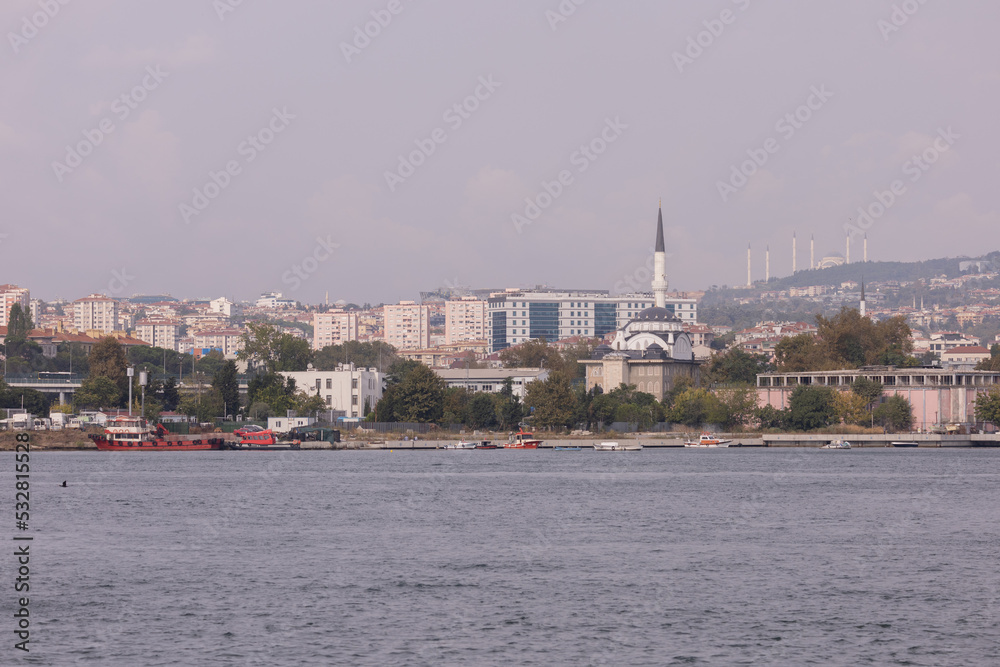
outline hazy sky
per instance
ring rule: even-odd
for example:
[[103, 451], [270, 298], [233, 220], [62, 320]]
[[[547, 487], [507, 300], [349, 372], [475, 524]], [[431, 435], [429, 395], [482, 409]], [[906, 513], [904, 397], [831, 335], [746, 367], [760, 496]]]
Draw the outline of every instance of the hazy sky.
[[868, 225], [870, 258], [903, 261], [1000, 249], [997, 203], [1000, 61], [1000, 4], [914, 0], [614, 2], [605, 0], [397, 1], [215, 0], [3, 0], [0, 113], [0, 282], [23, 285], [41, 299], [165, 292], [180, 297], [252, 297], [273, 289], [300, 300], [396, 301], [444, 285], [621, 289], [628, 279], [647, 281], [658, 199], [662, 197], [671, 290], [745, 283], [746, 243], [753, 242], [755, 279], [763, 274], [763, 247], [770, 243], [772, 276], [791, 272], [791, 233], [799, 235], [799, 268], [807, 267], [809, 234], [816, 236], [817, 256], [844, 251], [844, 224], [883, 198], [887, 211]]

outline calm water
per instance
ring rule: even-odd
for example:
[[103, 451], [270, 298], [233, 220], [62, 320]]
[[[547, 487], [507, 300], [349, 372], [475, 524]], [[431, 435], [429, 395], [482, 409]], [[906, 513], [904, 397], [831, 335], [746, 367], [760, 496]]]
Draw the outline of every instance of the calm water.
[[[983, 665], [1000, 663], [1000, 450], [684, 450], [625, 453], [522, 451], [191, 453], [33, 453], [32, 458], [32, 650], [27, 660], [10, 649], [13, 622], [6, 612], [0, 663], [128, 665], [440, 665], [444, 664], [717, 665], [749, 664], [826, 665]], [[12, 609], [12, 562], [3, 558], [4, 609]], [[3, 454], [3, 479], [13, 480], [13, 454]]]

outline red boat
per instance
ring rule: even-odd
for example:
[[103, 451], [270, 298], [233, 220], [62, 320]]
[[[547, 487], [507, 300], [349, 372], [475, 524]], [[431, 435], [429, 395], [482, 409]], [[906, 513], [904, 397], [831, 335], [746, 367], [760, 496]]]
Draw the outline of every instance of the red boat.
[[88, 434], [99, 450], [153, 450], [157, 451], [216, 450], [222, 447], [224, 440], [221, 436], [210, 434], [205, 436], [199, 435], [172, 435], [160, 424], [156, 425], [155, 429], [150, 427], [144, 419], [136, 417], [119, 417], [113, 419], [109, 419], [102, 434]]
[[537, 449], [543, 441], [534, 438], [532, 433], [520, 431], [518, 433], [512, 434], [507, 443], [503, 445], [504, 448], [517, 449]]

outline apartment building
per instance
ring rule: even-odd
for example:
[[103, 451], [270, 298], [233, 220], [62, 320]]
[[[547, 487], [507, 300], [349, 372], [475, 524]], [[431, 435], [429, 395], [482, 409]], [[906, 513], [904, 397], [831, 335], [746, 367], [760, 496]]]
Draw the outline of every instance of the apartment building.
[[135, 334], [137, 338], [146, 342], [152, 346], [177, 351], [182, 328], [179, 322], [172, 320], [159, 320], [145, 319], [137, 322], [135, 328]]
[[314, 350], [319, 350], [327, 346], [344, 344], [344, 342], [358, 340], [358, 313], [339, 310], [333, 310], [325, 313], [315, 313], [313, 317], [313, 335], [312, 346]]
[[474, 297], [464, 297], [459, 300], [450, 300], [445, 303], [444, 313], [445, 319], [445, 336], [444, 343], [448, 345], [461, 342], [485, 340], [487, 335], [486, 328], [486, 301], [480, 300]]
[[15, 303], [19, 304], [24, 312], [31, 312], [31, 301], [28, 289], [19, 287], [11, 284], [0, 285], [0, 326], [6, 327], [9, 323], [9, 314], [12, 307]]
[[100, 294], [92, 294], [86, 297], [73, 302], [74, 326], [79, 332], [98, 331], [105, 333], [110, 333], [119, 329], [119, 302]]
[[429, 321], [429, 310], [428, 306], [416, 304], [412, 301], [402, 301], [398, 304], [384, 306], [384, 340], [398, 349], [425, 349], [429, 347], [430, 340]]
[[215, 329], [213, 330], [207, 330], [196, 333], [193, 338], [193, 345], [195, 349], [215, 349], [219, 350], [227, 357], [235, 356], [241, 348], [242, 331], [238, 329]]

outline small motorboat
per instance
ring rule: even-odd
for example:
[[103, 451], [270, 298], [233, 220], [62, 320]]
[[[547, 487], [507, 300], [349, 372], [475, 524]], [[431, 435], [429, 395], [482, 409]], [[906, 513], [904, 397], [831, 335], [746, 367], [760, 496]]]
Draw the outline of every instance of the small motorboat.
[[504, 449], [536, 449], [542, 444], [541, 440], [535, 438], [532, 433], [521, 430], [515, 434], [511, 434], [508, 442], [504, 444]]
[[728, 447], [731, 440], [723, 440], [710, 433], [702, 433], [700, 436], [698, 441], [685, 441], [683, 446], [694, 448], [721, 448]]
[[616, 441], [604, 441], [606, 442], [595, 443], [594, 448], [595, 451], [637, 451], [642, 450], [643, 447], [641, 443], [635, 442], [630, 442], [620, 443]]
[[890, 443], [892, 447], [909, 448], [915, 448], [919, 446], [919, 443], [912, 441], [894, 441]]
[[474, 449], [481, 450], [489, 450], [500, 449], [500, 446], [491, 442], [491, 441], [484, 440], [477, 443], [474, 447]]
[[473, 449], [477, 448], [477, 443], [471, 442], [467, 442], [462, 440], [457, 443], [450, 443], [444, 446], [445, 449], [454, 450], [460, 450]]
[[852, 448], [850, 443], [846, 441], [842, 440], [834, 440], [820, 447], [822, 449], [850, 449]]

